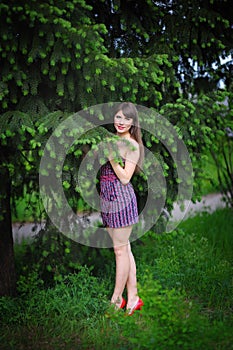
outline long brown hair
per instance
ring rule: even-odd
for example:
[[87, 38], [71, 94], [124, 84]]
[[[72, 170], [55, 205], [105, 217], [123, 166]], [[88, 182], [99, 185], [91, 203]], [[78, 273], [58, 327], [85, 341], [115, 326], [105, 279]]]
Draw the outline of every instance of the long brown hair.
[[140, 156], [135, 169], [135, 173], [139, 173], [141, 170], [142, 165], [144, 157], [144, 149], [141, 132], [138, 114], [138, 112], [134, 104], [130, 102], [123, 102], [118, 105], [115, 111], [115, 114], [121, 110], [125, 117], [133, 119], [133, 123], [129, 131], [131, 135], [131, 136], [139, 145]]

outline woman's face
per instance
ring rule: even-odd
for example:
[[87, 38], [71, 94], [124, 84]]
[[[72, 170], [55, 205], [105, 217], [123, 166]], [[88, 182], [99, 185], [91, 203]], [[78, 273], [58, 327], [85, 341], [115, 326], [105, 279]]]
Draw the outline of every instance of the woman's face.
[[121, 110], [119, 111], [118, 111], [114, 117], [114, 126], [116, 130], [119, 135], [123, 134], [128, 133], [133, 123], [133, 118], [129, 118], [124, 115]]

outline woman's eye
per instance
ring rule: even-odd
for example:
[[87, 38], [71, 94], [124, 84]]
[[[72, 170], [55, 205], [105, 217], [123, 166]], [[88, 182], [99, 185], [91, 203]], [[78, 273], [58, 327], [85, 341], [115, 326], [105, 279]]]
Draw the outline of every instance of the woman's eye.
[[129, 121], [133, 118], [127, 117], [121, 117], [120, 115], [116, 115], [115, 118], [119, 120], [122, 120], [120, 119], [127, 121]]

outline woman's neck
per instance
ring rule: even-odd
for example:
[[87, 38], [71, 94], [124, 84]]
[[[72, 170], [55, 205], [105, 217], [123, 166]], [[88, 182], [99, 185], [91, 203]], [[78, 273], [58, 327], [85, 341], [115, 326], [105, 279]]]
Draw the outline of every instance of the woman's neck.
[[119, 138], [130, 139], [131, 138], [131, 134], [128, 132], [124, 134], [121, 133], [117, 133], [117, 136], [121, 137]]

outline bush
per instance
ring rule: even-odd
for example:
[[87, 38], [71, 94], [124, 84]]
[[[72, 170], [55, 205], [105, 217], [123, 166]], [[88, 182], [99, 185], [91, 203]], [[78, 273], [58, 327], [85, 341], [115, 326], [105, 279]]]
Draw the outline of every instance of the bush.
[[62, 235], [56, 228], [50, 227], [49, 228], [40, 232], [33, 241], [26, 241], [21, 244], [15, 245], [15, 251], [16, 267], [18, 278], [18, 291], [20, 293], [29, 291], [34, 288], [49, 287], [54, 286], [57, 281], [62, 281], [65, 276], [72, 273], [79, 273], [80, 268], [83, 266], [93, 269], [96, 275], [100, 275], [103, 268], [103, 261], [109, 261], [109, 252], [106, 250], [102, 250], [85, 246], [77, 243]]
[[[231, 214], [227, 209], [211, 214], [201, 214], [182, 223], [177, 231], [167, 234], [157, 234], [151, 231], [132, 244], [138, 267], [139, 293], [145, 304], [142, 311], [136, 311], [132, 317], [126, 317], [123, 310], [117, 311], [109, 306], [110, 295], [114, 285], [114, 254], [109, 250], [86, 250], [79, 252], [80, 257], [88, 256], [89, 267], [79, 265], [75, 273], [65, 273], [49, 287], [33, 269], [30, 273], [30, 261], [26, 245], [17, 248], [18, 267], [20, 295], [16, 298], [0, 298], [0, 327], [1, 349], [68, 349], [96, 349], [129, 350], [133, 349], [170, 350], [184, 349], [197, 350], [232, 350], [233, 339], [232, 330], [233, 325], [232, 312], [233, 300], [231, 255], [227, 254], [226, 242], [231, 242]], [[69, 262], [72, 257], [70, 252], [65, 261]], [[228, 221], [228, 225], [223, 225], [223, 219]], [[91, 267], [96, 264], [95, 270]]]

